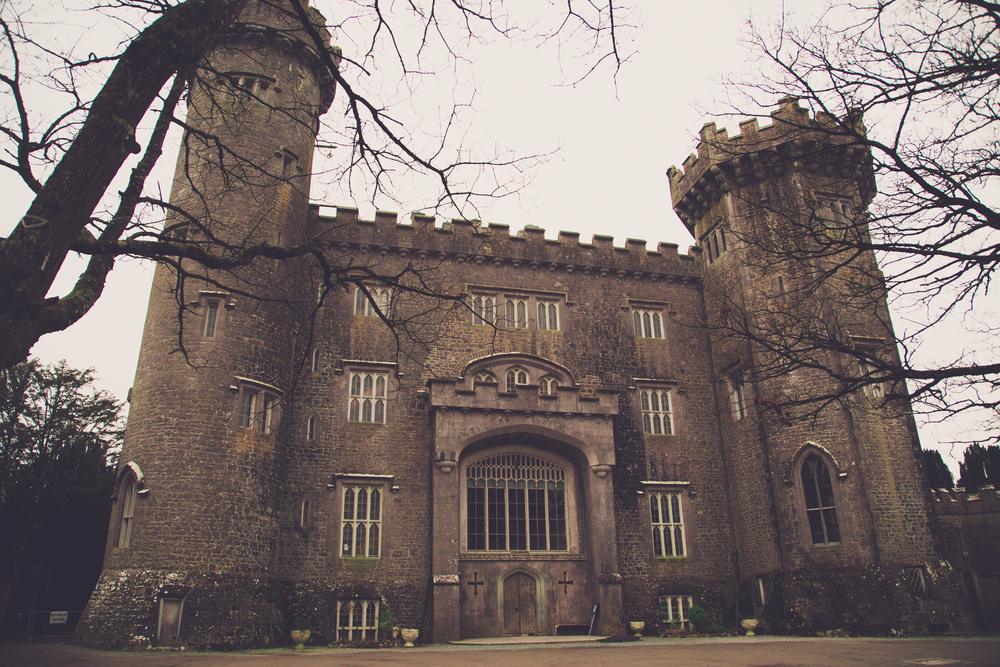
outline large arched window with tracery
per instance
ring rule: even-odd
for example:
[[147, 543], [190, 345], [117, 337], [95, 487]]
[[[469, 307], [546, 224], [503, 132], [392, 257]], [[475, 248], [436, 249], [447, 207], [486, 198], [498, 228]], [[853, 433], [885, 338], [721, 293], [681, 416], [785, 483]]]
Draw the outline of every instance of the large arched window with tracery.
[[826, 463], [817, 454], [810, 454], [802, 464], [800, 474], [812, 543], [818, 545], [837, 544], [841, 542], [840, 528], [838, 520], [831, 475]]
[[466, 506], [467, 536], [466, 546], [468, 551], [508, 552], [513, 551], [567, 551], [566, 472], [562, 465], [537, 456], [521, 453], [504, 453], [485, 457], [468, 464], [465, 469], [467, 492]]

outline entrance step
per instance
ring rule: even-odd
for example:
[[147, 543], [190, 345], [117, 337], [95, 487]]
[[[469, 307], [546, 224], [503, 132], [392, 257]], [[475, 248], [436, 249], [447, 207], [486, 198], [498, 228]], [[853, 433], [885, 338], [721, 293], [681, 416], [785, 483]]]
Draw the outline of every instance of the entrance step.
[[457, 645], [502, 645], [525, 644], [568, 643], [593, 642], [605, 638], [604, 636], [571, 635], [557, 636], [536, 636], [526, 635], [522, 636], [511, 636], [465, 639], [448, 642]]

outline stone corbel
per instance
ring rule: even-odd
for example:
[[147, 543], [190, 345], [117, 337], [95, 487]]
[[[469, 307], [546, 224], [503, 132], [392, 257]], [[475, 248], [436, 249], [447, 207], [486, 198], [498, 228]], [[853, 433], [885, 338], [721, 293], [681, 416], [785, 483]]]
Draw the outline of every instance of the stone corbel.
[[592, 465], [591, 469], [595, 475], [599, 478], [603, 478], [607, 476], [612, 470], [612, 466], [606, 464]]
[[434, 461], [434, 466], [444, 474], [449, 474], [458, 464], [456, 459], [455, 452], [450, 452], [440, 451], [437, 458]]

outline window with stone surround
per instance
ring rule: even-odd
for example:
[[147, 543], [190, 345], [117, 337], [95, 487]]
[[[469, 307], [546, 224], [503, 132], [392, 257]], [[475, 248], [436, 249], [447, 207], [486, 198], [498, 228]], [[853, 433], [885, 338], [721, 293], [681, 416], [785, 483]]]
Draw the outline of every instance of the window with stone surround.
[[662, 311], [658, 309], [644, 308], [633, 308], [632, 313], [634, 332], [635, 336], [645, 338], [654, 338], [663, 339]]
[[373, 641], [378, 638], [379, 608], [379, 600], [359, 599], [345, 599], [337, 601], [336, 615], [337, 619], [335, 642], [350, 642]]
[[559, 331], [559, 313], [558, 304], [553, 301], [549, 301], [537, 300], [537, 317], [536, 321], [538, 330], [544, 330]]
[[[884, 391], [882, 383], [872, 383], [863, 385], [863, 393], [870, 399], [877, 400], [882, 398]], [[860, 359], [858, 362], [860, 373], [862, 377], [869, 377], [873, 375], [876, 370], [874, 365], [869, 360]]]
[[658, 599], [660, 612], [662, 620], [672, 627], [676, 624], [677, 629], [682, 629], [686, 630], [690, 629], [690, 624], [688, 618], [688, 612], [692, 605], [692, 596], [686, 595], [661, 595]]
[[196, 306], [200, 315], [200, 335], [206, 338], [214, 338], [222, 335], [225, 321], [225, 309], [230, 307], [228, 304], [229, 292], [203, 291], [199, 293], [197, 301], [192, 302], [191, 306]]
[[815, 453], [811, 453], [804, 460], [799, 471], [801, 485], [809, 527], [811, 541], [814, 546], [822, 546], [840, 544], [841, 537], [831, 473], [825, 461]]
[[735, 371], [730, 374], [726, 381], [729, 391], [728, 402], [730, 407], [732, 419], [737, 422], [747, 416], [748, 412], [748, 403], [746, 383], [744, 375], [742, 371]]
[[310, 498], [307, 497], [302, 499], [299, 505], [299, 510], [297, 520], [297, 527], [300, 528], [305, 529], [310, 527], [312, 523], [313, 504]]
[[564, 293], [529, 290], [519, 290], [515, 292], [498, 287], [470, 286], [472, 317], [472, 325], [488, 325], [511, 329], [535, 329], [541, 331], [561, 331], [561, 309], [566, 305], [566, 297]]
[[515, 367], [508, 370], [505, 375], [505, 389], [506, 393], [517, 393], [517, 386], [527, 385], [529, 382], [529, 376], [525, 370], [517, 367]]
[[487, 372], [482, 372], [475, 375], [473, 379], [473, 387], [483, 384], [498, 384], [497, 378], [493, 373]]
[[559, 383], [555, 377], [549, 376], [545, 376], [539, 380], [539, 396], [557, 396]]
[[473, 321], [473, 325], [481, 325], [492, 326], [496, 324], [496, 296], [491, 294], [475, 294], [472, 299]]
[[647, 493], [650, 509], [650, 520], [652, 531], [653, 555], [658, 558], [681, 557], [686, 556], [686, 547], [681, 495], [680, 491], [652, 491]]
[[644, 388], [640, 387], [639, 392], [643, 433], [654, 435], [672, 435], [674, 431], [671, 390], [667, 388]]
[[282, 393], [276, 387], [245, 378], [240, 378], [238, 403], [239, 424], [242, 428], [254, 430], [269, 435], [277, 426], [279, 419], [279, 411], [278, 406]]
[[203, 333], [205, 337], [210, 338], [215, 337], [217, 323], [221, 302], [216, 299], [208, 299], [205, 304], [204, 323]]
[[717, 225], [703, 236], [700, 244], [705, 253], [708, 264], [711, 265], [727, 252], [728, 248], [728, 243], [726, 231], [724, 225]]
[[[380, 313], [385, 316], [389, 316], [391, 305], [392, 293], [391, 289], [386, 287], [368, 286], [366, 285], [364, 290], [359, 287], [355, 289], [354, 314], [358, 316], [363, 316], [378, 317]], [[370, 297], [365, 295], [365, 290], [367, 290]]]
[[137, 482], [135, 476], [129, 471], [122, 480], [119, 492], [119, 515], [117, 547], [121, 548], [130, 546], [135, 506], [137, 495]]
[[510, 328], [527, 328], [528, 324], [528, 301], [526, 298], [513, 296], [504, 296], [504, 317], [503, 326]]
[[816, 217], [829, 223], [834, 223], [839, 226], [842, 227], [852, 224], [854, 219], [852, 199], [836, 195], [823, 193], [814, 193], [816, 200]]
[[362, 485], [344, 484], [342, 494], [341, 558], [376, 558], [380, 557], [383, 485]]
[[240, 72], [231, 72], [226, 75], [230, 83], [233, 95], [242, 100], [248, 100], [252, 99], [265, 102], [269, 101], [269, 96], [274, 86], [275, 79], [258, 73]]
[[513, 552], [517, 551], [564, 552], [568, 550], [567, 475], [564, 466], [541, 457], [525, 453], [508, 452], [489, 455], [465, 465], [466, 493], [465, 511], [466, 535], [465, 545], [468, 552]]
[[388, 374], [384, 372], [360, 371], [350, 373], [350, 388], [349, 421], [354, 422], [384, 424], [386, 419], [386, 403], [388, 380]]

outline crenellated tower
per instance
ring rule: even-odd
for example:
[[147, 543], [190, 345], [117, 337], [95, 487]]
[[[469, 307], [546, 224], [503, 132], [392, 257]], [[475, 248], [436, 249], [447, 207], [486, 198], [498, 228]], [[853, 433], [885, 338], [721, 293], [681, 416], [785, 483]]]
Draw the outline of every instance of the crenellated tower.
[[[712, 338], [713, 371], [733, 514], [743, 615], [754, 613], [787, 630], [823, 625], [826, 619], [866, 614], [878, 625], [922, 628], [934, 623], [963, 624], [913, 593], [912, 580], [939, 576], [940, 557], [914, 423], [906, 401], [884, 401], [887, 394], [906, 390], [888, 383], [851, 383], [870, 374], [880, 362], [899, 362], [887, 306], [885, 282], [872, 251], [860, 249], [870, 237], [865, 212], [876, 191], [861, 118], [813, 117], [792, 98], [783, 98], [769, 125], [761, 128], [755, 119], [740, 123], [741, 134], [731, 137], [712, 123], [703, 126], [697, 152], [669, 173], [674, 208], [698, 241], [703, 265], [707, 326]], [[848, 590], [856, 593], [818, 602], [810, 599], [817, 591]], [[884, 588], [880, 603], [864, 592], [877, 585]]]
[[[286, 446], [296, 323], [301, 317], [295, 304], [310, 302], [309, 288], [297, 280], [296, 263], [260, 258], [236, 270], [208, 270], [188, 260], [157, 265], [131, 403], [104, 569], [76, 638], [89, 645], [127, 647], [177, 643], [181, 617], [188, 640], [216, 646], [254, 646], [272, 642], [280, 620], [268, 581], [278, 545], [277, 513]], [[320, 116], [331, 106], [335, 85], [313, 40], [288, 4], [280, 0], [254, 0], [227, 31], [191, 78], [186, 125], [173, 183], [165, 237], [193, 241], [219, 256], [233, 256], [256, 244], [291, 245], [305, 241], [312, 154]], [[329, 47], [323, 17], [307, 7], [315, 29], [336, 62], [340, 52]]]

